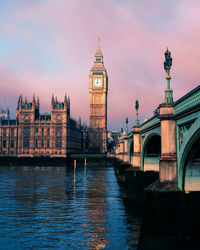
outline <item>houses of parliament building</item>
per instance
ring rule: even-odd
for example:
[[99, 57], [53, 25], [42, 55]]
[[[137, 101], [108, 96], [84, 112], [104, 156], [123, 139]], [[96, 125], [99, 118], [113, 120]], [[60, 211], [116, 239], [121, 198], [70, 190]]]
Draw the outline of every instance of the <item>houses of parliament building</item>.
[[65, 157], [71, 153], [81, 153], [81, 124], [70, 118], [70, 99], [65, 96], [63, 102], [60, 102], [52, 95], [51, 104], [51, 114], [40, 115], [39, 108], [40, 107], [39, 98], [35, 99], [34, 95], [31, 102], [29, 102], [20, 95], [17, 103], [16, 116], [16, 120], [9, 119], [9, 115], [8, 110], [4, 117], [1, 113], [0, 124], [0, 155], [7, 155], [22, 157], [48, 156], [53, 157]]
[[98, 46], [94, 60], [94, 64], [90, 72], [89, 83], [90, 107], [89, 127], [86, 129], [81, 126], [81, 120], [76, 121], [70, 117], [70, 98], [65, 95], [64, 100], [60, 102], [52, 94], [51, 103], [51, 113], [40, 114], [40, 105], [39, 98], [36, 99], [34, 94], [31, 101], [29, 101], [21, 95], [19, 96], [16, 111], [16, 119], [10, 119], [9, 110], [4, 109], [0, 110], [0, 156], [33, 157], [66, 157], [71, 154], [90, 153], [107, 153], [107, 100], [108, 78], [103, 62], [103, 56], [100, 47], [100, 43], [98, 40]]

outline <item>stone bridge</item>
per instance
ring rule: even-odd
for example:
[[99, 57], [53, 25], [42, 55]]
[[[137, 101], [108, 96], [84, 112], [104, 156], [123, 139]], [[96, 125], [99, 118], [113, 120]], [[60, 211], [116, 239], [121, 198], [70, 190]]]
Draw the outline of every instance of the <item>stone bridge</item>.
[[116, 157], [117, 157], [125, 162], [129, 162], [132, 166], [144, 171], [160, 171], [160, 181], [174, 181], [178, 183], [178, 187], [182, 190], [189, 191], [200, 191], [200, 85], [188, 93], [175, 102], [168, 102], [165, 100], [153, 114], [155, 115], [140, 125], [136, 123], [131, 132], [123, 135], [120, 139], [118, 147], [116, 150]]

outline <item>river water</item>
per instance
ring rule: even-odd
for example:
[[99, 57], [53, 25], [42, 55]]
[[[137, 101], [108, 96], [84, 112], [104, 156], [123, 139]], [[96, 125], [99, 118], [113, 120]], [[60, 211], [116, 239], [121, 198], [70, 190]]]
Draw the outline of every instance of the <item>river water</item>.
[[76, 167], [75, 173], [73, 167], [33, 167], [29, 166], [7, 167], [0, 167], [0, 249], [107, 249], [136, 249], [141, 227], [141, 219], [140, 210], [133, 201], [128, 200], [126, 196], [126, 191], [120, 187], [115, 176], [113, 167], [98, 167], [92, 166], [85, 168], [81, 165]]

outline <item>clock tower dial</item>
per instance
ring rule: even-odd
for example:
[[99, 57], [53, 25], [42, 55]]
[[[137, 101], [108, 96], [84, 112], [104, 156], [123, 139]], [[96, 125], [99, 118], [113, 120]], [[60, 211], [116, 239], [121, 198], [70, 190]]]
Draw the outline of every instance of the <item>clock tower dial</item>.
[[89, 148], [93, 149], [97, 153], [103, 153], [107, 152], [107, 102], [108, 82], [108, 78], [106, 70], [104, 66], [103, 59], [103, 55], [101, 51], [100, 45], [100, 41], [98, 39], [98, 45], [97, 50], [94, 57], [94, 63], [89, 76], [89, 95], [90, 99], [89, 116], [89, 125], [90, 129], [89, 138]]
[[101, 88], [103, 84], [103, 82], [101, 78], [97, 77], [93, 79], [93, 87], [96, 88]]

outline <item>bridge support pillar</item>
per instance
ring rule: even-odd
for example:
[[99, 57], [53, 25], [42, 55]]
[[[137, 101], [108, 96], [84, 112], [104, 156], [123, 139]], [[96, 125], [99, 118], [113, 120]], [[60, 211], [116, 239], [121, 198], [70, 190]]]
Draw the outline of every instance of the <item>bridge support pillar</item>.
[[160, 110], [161, 132], [161, 148], [160, 167], [159, 165], [160, 171], [160, 180], [161, 182], [168, 181], [172, 181], [177, 182], [177, 167], [176, 146], [176, 122], [174, 118], [174, 110], [173, 103], [164, 103], [160, 105]]
[[141, 139], [140, 135], [139, 128], [140, 127], [137, 126], [133, 127], [133, 167], [141, 168]]
[[124, 135], [124, 162], [128, 162], [129, 160], [129, 139], [128, 135]]
[[119, 146], [117, 147], [115, 153], [116, 151], [116, 156], [119, 160], [119, 155], [120, 151], [119, 150]]
[[123, 162], [124, 158], [124, 141], [121, 137], [120, 142], [120, 158]]

